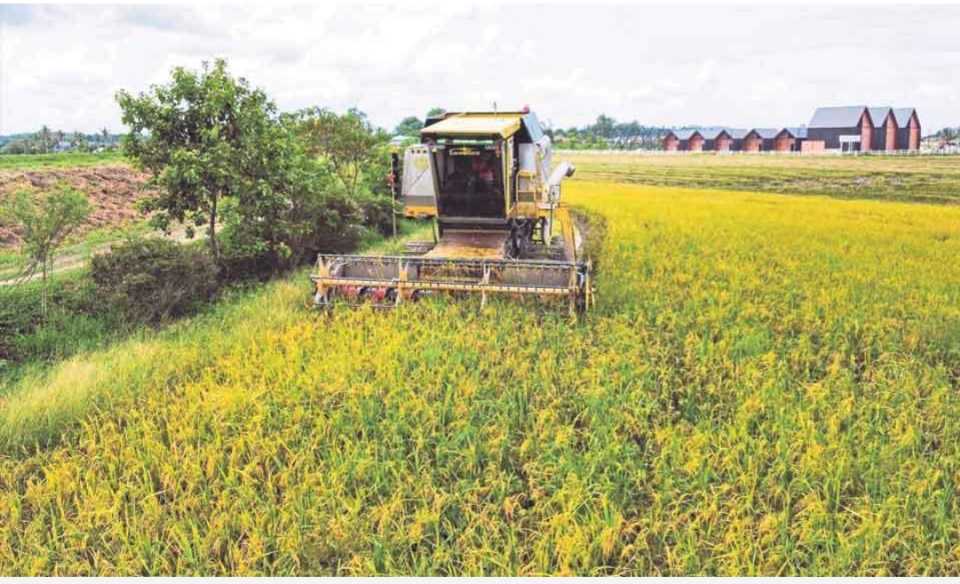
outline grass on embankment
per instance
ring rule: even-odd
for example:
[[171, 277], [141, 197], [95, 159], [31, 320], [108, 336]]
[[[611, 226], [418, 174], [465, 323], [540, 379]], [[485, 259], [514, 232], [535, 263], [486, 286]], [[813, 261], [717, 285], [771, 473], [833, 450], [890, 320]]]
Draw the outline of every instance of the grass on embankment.
[[8, 154], [0, 155], [0, 171], [25, 171], [49, 168], [65, 168], [97, 166], [108, 164], [122, 164], [128, 161], [119, 150], [100, 153], [65, 153], [43, 154], [28, 154], [18, 155]]
[[[91, 355], [82, 355], [61, 365], [55, 363], [79, 353], [99, 348], [112, 341], [120, 343], [107, 350], [107, 363], [123, 362], [126, 355], [142, 353], [144, 344], [162, 343], [165, 338], [175, 343], [185, 331], [212, 327], [215, 332], [224, 326], [222, 318], [243, 303], [240, 299], [258, 295], [253, 282], [238, 282], [227, 285], [223, 297], [204, 309], [208, 314], [168, 325], [166, 329], [158, 330], [135, 323], [125, 323], [99, 304], [87, 272], [79, 270], [54, 277], [51, 283], [51, 313], [44, 320], [40, 314], [39, 298], [41, 283], [36, 281], [0, 289], [0, 361], [0, 405], [5, 394], [14, 396], [25, 403], [33, 399], [41, 413], [30, 414], [31, 406], [0, 408], [0, 417], [7, 413], [7, 423], [0, 425], [0, 447], [9, 441], [21, 445], [55, 440], [63, 421], [82, 417], [89, 409], [119, 393], [98, 381], [84, 378], [71, 363], [82, 361]], [[430, 227], [404, 219], [399, 225], [401, 236], [394, 240], [383, 240], [377, 235], [369, 235], [364, 246], [374, 253], [399, 253], [408, 239], [430, 239]], [[28, 398], [29, 389], [42, 387], [39, 398]], [[292, 278], [306, 282], [307, 271], [301, 269]], [[105, 365], [93, 369], [114, 374], [114, 367]], [[11, 353], [21, 357], [20, 361], [3, 361]], [[49, 377], [52, 366], [66, 372]], [[187, 361], [172, 359], [174, 368]], [[187, 334], [187, 344], [198, 341]], [[121, 384], [129, 384], [131, 380], [123, 378]], [[243, 318], [255, 318], [250, 313]], [[86, 365], [79, 370], [90, 370]]]
[[571, 200], [608, 217], [596, 311], [577, 323], [529, 304], [495, 301], [481, 313], [477, 302], [427, 301], [394, 311], [338, 310], [318, 316], [307, 308], [311, 291], [303, 273], [236, 299], [170, 330], [69, 360], [45, 376], [23, 381], [0, 405], [0, 573], [89, 574], [563, 574], [955, 574], [960, 572], [957, 484], [960, 462], [960, 277], [960, 208], [574, 182], [564, 192]]
[[[113, 244], [121, 242], [126, 238], [153, 235], [158, 236], [162, 233], [152, 228], [146, 220], [140, 220], [125, 225], [102, 227], [74, 237], [56, 252], [54, 259], [53, 272], [60, 273], [84, 266], [94, 255], [105, 251]], [[23, 275], [23, 266], [25, 259], [22, 253], [16, 248], [0, 248], [0, 286], [19, 280]]]
[[558, 159], [571, 160], [577, 167], [577, 179], [673, 187], [739, 190], [803, 195], [816, 194], [834, 197], [955, 204], [960, 202], [960, 156], [870, 156], [746, 154], [687, 154], [599, 153], [566, 151], [557, 154]]

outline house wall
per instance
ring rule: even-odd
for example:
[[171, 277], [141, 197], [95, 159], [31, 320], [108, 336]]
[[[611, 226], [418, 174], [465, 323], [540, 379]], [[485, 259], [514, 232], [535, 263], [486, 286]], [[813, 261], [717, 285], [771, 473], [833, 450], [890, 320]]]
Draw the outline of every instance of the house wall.
[[873, 128], [873, 134], [871, 148], [877, 151], [891, 151], [896, 149], [897, 126], [895, 118], [891, 111], [885, 118], [883, 122], [879, 128]]
[[906, 126], [902, 128], [897, 128], [896, 149], [901, 150], [918, 150], [919, 148], [921, 133], [922, 129], [915, 111]]
[[859, 123], [861, 139], [860, 147], [860, 151], [867, 152], [871, 150], [873, 135], [873, 126], [868, 114], [864, 112], [861, 117]]
[[698, 135], [693, 135], [688, 141], [688, 148], [690, 151], [699, 152], [704, 149], [704, 139]]
[[791, 152], [794, 148], [795, 140], [788, 132], [782, 132], [773, 140], [773, 150], [779, 152]]
[[920, 145], [921, 131], [919, 121], [915, 113], [911, 118], [908, 128], [909, 132], [907, 150], [918, 150]]
[[665, 137], [663, 142], [664, 150], [669, 151], [677, 151], [679, 147], [679, 141], [677, 137], [671, 134]]
[[825, 151], [825, 142], [821, 140], [813, 140], [809, 139], [802, 140], [800, 144], [800, 148], [802, 153], [820, 153]]
[[841, 149], [839, 137], [843, 135], [861, 135], [861, 142], [863, 138], [862, 128], [857, 127], [851, 127], [847, 128], [808, 128], [807, 132], [809, 140], [818, 141], [823, 141], [826, 149]]
[[730, 151], [732, 147], [733, 140], [727, 136], [721, 134], [714, 142], [714, 150], [718, 151]]

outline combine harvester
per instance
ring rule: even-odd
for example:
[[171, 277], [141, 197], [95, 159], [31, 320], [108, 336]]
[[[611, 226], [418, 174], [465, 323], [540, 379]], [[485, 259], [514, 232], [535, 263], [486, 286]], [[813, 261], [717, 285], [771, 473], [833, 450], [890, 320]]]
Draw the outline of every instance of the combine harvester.
[[428, 119], [421, 133], [421, 143], [408, 147], [404, 153], [402, 179], [396, 177], [398, 161], [394, 161], [394, 182], [401, 184], [400, 195], [406, 216], [435, 217], [434, 241], [409, 244], [407, 255], [391, 256], [320, 254], [312, 279], [316, 286], [315, 304], [326, 307], [338, 298], [370, 302], [379, 306], [393, 306], [434, 293], [479, 293], [483, 305], [490, 294], [525, 295], [557, 298], [567, 302], [572, 314], [585, 311], [592, 303], [591, 264], [581, 258], [581, 237], [569, 212], [560, 202], [562, 180], [574, 173], [574, 166], [564, 161], [551, 171], [552, 146], [533, 112], [452, 112]]

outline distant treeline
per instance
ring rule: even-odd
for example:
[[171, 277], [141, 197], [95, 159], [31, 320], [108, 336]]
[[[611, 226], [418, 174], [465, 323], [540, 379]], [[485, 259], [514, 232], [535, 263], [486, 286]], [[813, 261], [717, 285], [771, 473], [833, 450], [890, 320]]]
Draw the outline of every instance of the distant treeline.
[[960, 127], [953, 128], [949, 127], [946, 127], [933, 134], [933, 137], [945, 143], [954, 144], [960, 141]]
[[[553, 128], [548, 122], [544, 122], [544, 131], [560, 149], [611, 149], [634, 150], [655, 150], [662, 149], [662, 140], [666, 133], [674, 128], [641, 125], [638, 121], [618, 122], [612, 117], [601, 114], [594, 123], [583, 127]], [[394, 136], [413, 141], [424, 124], [418, 117], [410, 116], [401, 121], [394, 130]], [[442, 108], [434, 108], [426, 115], [428, 117], [444, 112]]]
[[120, 135], [110, 133], [106, 128], [96, 133], [84, 133], [77, 131], [68, 133], [61, 130], [52, 130], [44, 125], [40, 130], [34, 133], [23, 133], [0, 136], [0, 154], [40, 154], [62, 152], [97, 152], [117, 148], [120, 139]]
[[584, 127], [556, 128], [549, 128], [545, 130], [558, 148], [579, 150], [598, 149], [641, 150], [661, 150], [664, 135], [673, 128], [643, 125], [636, 121], [620, 122], [609, 116], [601, 114], [595, 122]]

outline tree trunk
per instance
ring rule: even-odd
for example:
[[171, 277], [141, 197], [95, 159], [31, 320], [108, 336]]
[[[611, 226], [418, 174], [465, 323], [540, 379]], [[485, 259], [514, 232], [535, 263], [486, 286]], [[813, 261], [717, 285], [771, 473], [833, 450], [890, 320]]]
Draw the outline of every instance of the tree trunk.
[[46, 320], [48, 311], [48, 262], [45, 258], [42, 263], [41, 274], [41, 315], [44, 321]]
[[212, 203], [209, 221], [208, 232], [209, 243], [212, 256], [218, 265], [220, 262], [220, 250], [216, 235], [217, 207], [218, 199], [215, 197]]

